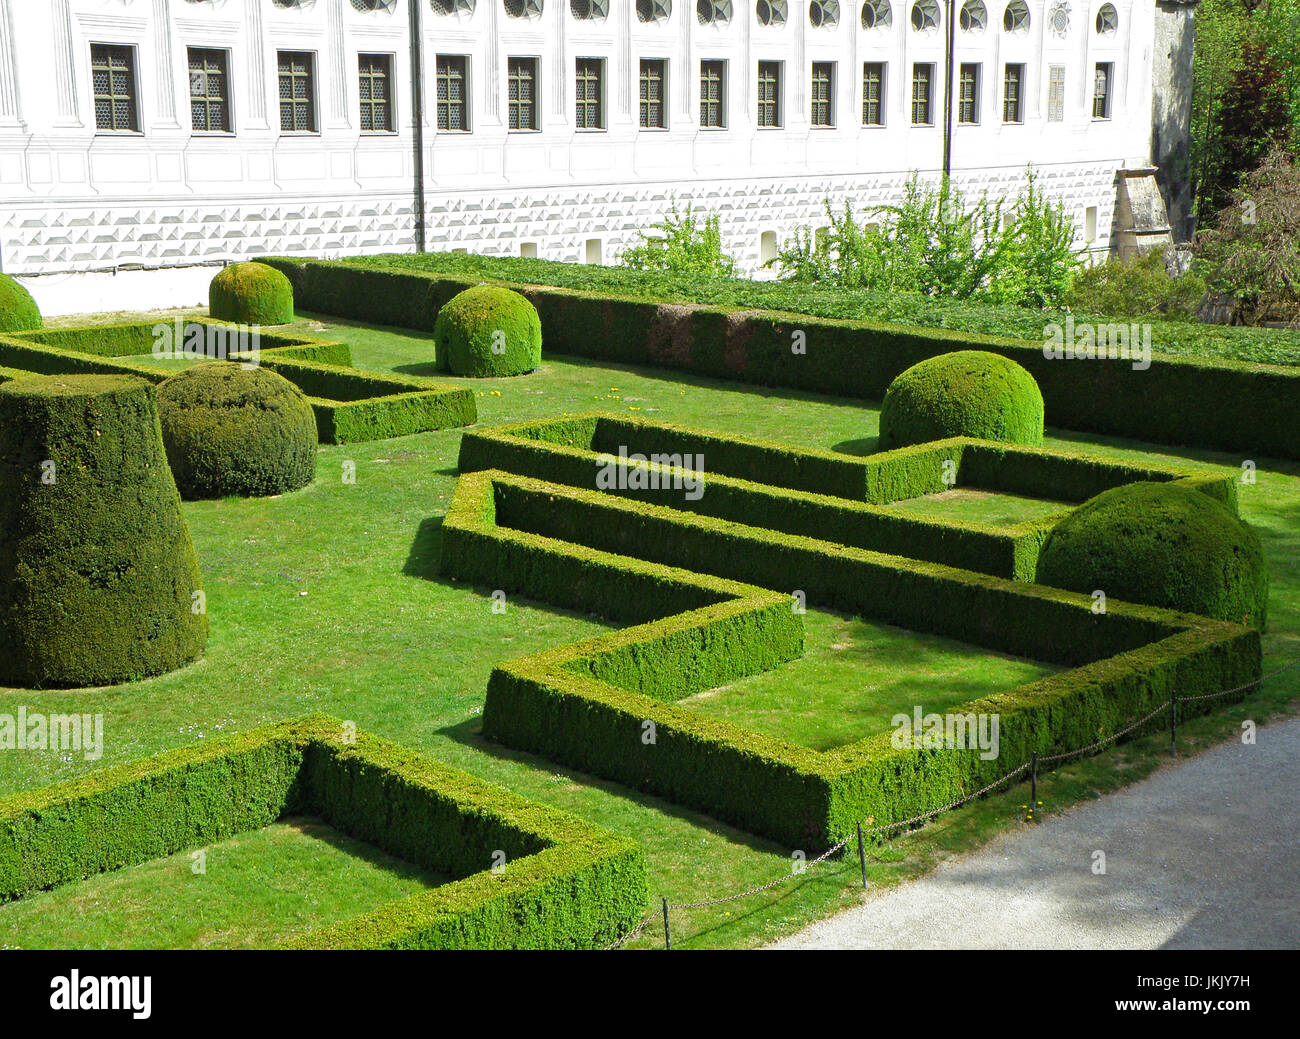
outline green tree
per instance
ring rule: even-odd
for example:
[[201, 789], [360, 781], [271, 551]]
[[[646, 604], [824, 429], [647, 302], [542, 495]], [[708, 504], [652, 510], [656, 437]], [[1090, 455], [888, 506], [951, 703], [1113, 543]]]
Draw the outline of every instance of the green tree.
[[736, 259], [723, 251], [719, 216], [709, 213], [702, 221], [696, 217], [688, 203], [684, 214], [680, 214], [674, 200], [669, 216], [651, 228], [654, 233], [639, 232], [641, 241], [623, 252], [621, 261], [624, 266], [638, 270], [651, 270], [716, 277], [733, 277], [736, 273]]

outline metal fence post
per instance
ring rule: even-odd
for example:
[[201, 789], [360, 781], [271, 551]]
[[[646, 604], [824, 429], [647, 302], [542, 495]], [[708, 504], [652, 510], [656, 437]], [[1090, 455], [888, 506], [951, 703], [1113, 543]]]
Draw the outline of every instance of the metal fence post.
[[1171, 727], [1170, 731], [1171, 739], [1170, 747], [1171, 757], [1176, 758], [1176, 736], [1177, 714], [1177, 706], [1178, 698], [1176, 694], [1171, 697], [1170, 709], [1171, 711]]
[[671, 945], [669, 925], [669, 905], [667, 899], [662, 898], [664, 926], [665, 930], [665, 945], [667, 950], [671, 950]]
[[1036, 752], [1032, 754], [1031, 763], [1031, 789], [1030, 812], [1033, 812], [1037, 803], [1036, 791], [1037, 787], [1037, 756]]
[[861, 822], [857, 822], [857, 835], [862, 881], [864, 891], [867, 887], [867, 881], [865, 855]]

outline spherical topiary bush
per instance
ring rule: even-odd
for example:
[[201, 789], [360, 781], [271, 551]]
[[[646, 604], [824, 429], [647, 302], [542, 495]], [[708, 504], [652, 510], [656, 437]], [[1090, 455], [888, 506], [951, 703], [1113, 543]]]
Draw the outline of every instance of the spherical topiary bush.
[[460, 293], [440, 308], [435, 324], [434, 334], [437, 367], [457, 375], [475, 377], [513, 376], [533, 371], [540, 366], [542, 342], [540, 319], [534, 306], [518, 292], [492, 286], [477, 286]]
[[879, 423], [881, 450], [953, 437], [964, 436], [1017, 444], [1042, 445], [1044, 427], [1044, 402], [1033, 376], [1015, 361], [986, 351], [958, 351], [926, 359], [902, 372], [888, 388], [882, 406]]
[[153, 386], [131, 376], [27, 376], [0, 385], [0, 685], [35, 687], [107, 685], [170, 671], [198, 658], [209, 634], [199, 567], [162, 445]]
[[261, 368], [248, 369], [231, 362], [215, 362], [191, 367], [159, 384], [158, 392], [161, 427], [167, 456], [182, 497], [188, 500], [229, 496], [263, 496], [288, 492], [309, 484], [315, 475], [318, 435], [313, 409], [301, 391], [282, 376]]
[[291, 323], [294, 319], [293, 287], [285, 275], [269, 265], [253, 262], [240, 262], [226, 267], [211, 281], [209, 295], [209, 313], [215, 319], [250, 325], [277, 325]]
[[28, 291], [11, 277], [0, 273], [0, 332], [14, 332], [43, 328], [43, 321], [38, 306]]
[[1039, 583], [1086, 593], [1101, 590], [1109, 597], [1174, 609], [1263, 628], [1266, 620], [1268, 576], [1259, 539], [1252, 528], [1220, 502], [1198, 491], [1174, 484], [1145, 482], [1114, 488], [1092, 498], [1053, 529], [1040, 552], [1036, 579]]

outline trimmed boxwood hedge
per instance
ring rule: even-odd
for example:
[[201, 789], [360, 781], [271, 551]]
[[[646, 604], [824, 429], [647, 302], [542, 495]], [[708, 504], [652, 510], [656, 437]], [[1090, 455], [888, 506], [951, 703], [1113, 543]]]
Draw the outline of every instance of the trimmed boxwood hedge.
[[[695, 374], [870, 400], [881, 400], [895, 376], [923, 359], [957, 350], [978, 349], [1003, 355], [1022, 365], [1037, 382], [1054, 426], [1161, 443], [1243, 451], [1250, 457], [1300, 458], [1300, 370], [1275, 365], [1191, 359], [1155, 353], [1149, 370], [1137, 370], [1122, 360], [1059, 360], [1046, 357], [1041, 343], [939, 329], [824, 318], [782, 312], [661, 304], [622, 296], [490, 280], [522, 292], [534, 305], [546, 330], [548, 351], [620, 363], [679, 369]], [[346, 261], [326, 262], [273, 256], [262, 260], [287, 274], [302, 310], [432, 331], [440, 306], [464, 289], [490, 279], [447, 276]]]
[[[947, 564], [1025, 581], [1034, 580], [1039, 548], [1053, 526], [1070, 511], [1069, 502], [1080, 502], [1107, 488], [1139, 480], [1176, 480], [1236, 507], [1234, 477], [1189, 466], [1138, 466], [1103, 457], [956, 438], [862, 457], [791, 448], [784, 444], [712, 433], [661, 423], [593, 413], [466, 431], [461, 440], [459, 466], [462, 472], [496, 469], [578, 487], [597, 487], [597, 475], [608, 462], [627, 472], [638, 463], [619, 460], [619, 450], [648, 457], [696, 455], [704, 458], [704, 494], [692, 501], [679, 492], [635, 488], [623, 478], [608, 493], [659, 503], [671, 502], [675, 508], [837, 543]], [[944, 463], [954, 463], [957, 486], [1061, 500], [1060, 514], [997, 529], [946, 518], [920, 519], [883, 507], [894, 501], [951, 490], [944, 480]]]
[[291, 282], [279, 271], [263, 263], [251, 262], [239, 262], [227, 266], [211, 280], [209, 294], [209, 312], [214, 319], [250, 325], [282, 325], [294, 322], [294, 296]]
[[987, 351], [962, 350], [926, 359], [903, 372], [888, 386], [879, 415], [879, 441], [882, 450], [956, 437], [963, 437], [1040, 447], [1044, 438], [1044, 399], [1029, 372], [1012, 360]]
[[[825, 849], [867, 817], [886, 824], [949, 803], [1004, 773], [1031, 755], [1078, 749], [1125, 727], [1169, 698], [1239, 687], [1260, 675], [1260, 633], [1240, 625], [1115, 601], [1099, 616], [1086, 596], [828, 543], [489, 471], [462, 476], [443, 525], [442, 576], [586, 610], [638, 626], [498, 665], [489, 682], [483, 733], [496, 741], [665, 797], [799, 849]], [[808, 601], [887, 623], [1067, 666], [1072, 670], [953, 709], [953, 713], [997, 713], [1001, 720], [1001, 758], [983, 762], [976, 751], [896, 750], [884, 732], [834, 750], [818, 752], [683, 709], [671, 702], [798, 655], [803, 635], [789, 595], [762, 588], [804, 589]], [[1210, 710], [1213, 700], [1181, 704], [1182, 714]], [[655, 740], [643, 743], [647, 721], [654, 724]]]
[[317, 426], [313, 409], [301, 390], [282, 376], [265, 369], [221, 362], [193, 366], [164, 380], [158, 387], [159, 417], [168, 460], [182, 497], [188, 500], [236, 496], [267, 496], [290, 492], [310, 484], [316, 472]]
[[43, 328], [43, 321], [39, 308], [28, 291], [10, 276], [0, 273], [0, 332], [22, 331]]
[[163, 447], [153, 386], [142, 380], [118, 374], [20, 378], [0, 384], [0, 685], [33, 687], [110, 685], [170, 671], [201, 656], [208, 634], [207, 614], [193, 609], [194, 595], [203, 589], [198, 563]]
[[1143, 482], [1111, 489], [1088, 501], [1053, 530], [1040, 552], [1037, 577], [1042, 583], [1083, 592], [1104, 591], [1107, 595], [1250, 625], [1263, 630], [1266, 622], [1269, 580], [1262, 547], [1255, 531], [1227, 507], [1185, 487]]
[[536, 370], [541, 364], [542, 331], [537, 312], [531, 303], [517, 292], [494, 286], [476, 286], [458, 294], [441, 307], [434, 325], [434, 341], [438, 368], [459, 376], [476, 377], [495, 377], [521, 375]]
[[[0, 800], [0, 902], [200, 846], [268, 825], [284, 815], [312, 815], [355, 838], [424, 868], [452, 876], [454, 881], [331, 926], [315, 929], [284, 944], [293, 948], [548, 949], [602, 947], [636, 925], [648, 898], [644, 856], [638, 844], [410, 751], [364, 734], [350, 734], [342, 721], [318, 714], [208, 741]], [[504, 872], [490, 872], [497, 850], [507, 853]]]

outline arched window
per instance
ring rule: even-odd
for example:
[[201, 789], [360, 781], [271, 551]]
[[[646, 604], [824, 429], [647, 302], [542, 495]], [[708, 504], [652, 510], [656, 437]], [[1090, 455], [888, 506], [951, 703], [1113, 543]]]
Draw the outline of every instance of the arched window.
[[889, 28], [892, 24], [892, 11], [888, 0], [866, 0], [863, 5], [861, 13], [861, 23], [864, 30]]
[[543, 12], [544, 0], [503, 0], [506, 13], [509, 17], [516, 18], [536, 19], [541, 17]]
[[964, 32], [983, 32], [987, 26], [987, 10], [982, 0], [965, 0], [959, 15], [959, 25]]
[[315, 0], [273, 0], [274, 6], [284, 9], [306, 9], [314, 6]]
[[811, 25], [815, 27], [832, 27], [838, 25], [840, 13], [838, 0], [811, 0], [809, 7], [809, 20]]
[[697, 20], [701, 25], [722, 24], [730, 23], [732, 16], [732, 5], [731, 0], [697, 0]]
[[571, 13], [576, 20], [603, 20], [608, 16], [609, 0], [570, 0]]
[[1116, 8], [1108, 3], [1102, 6], [1098, 12], [1096, 19], [1096, 32], [1101, 35], [1108, 36], [1117, 32], [1118, 26], [1118, 14]]
[[939, 8], [935, 0], [919, 0], [914, 5], [911, 12], [911, 24], [914, 31], [925, 32], [937, 30], [939, 26], [940, 18]]
[[765, 26], [777, 26], [786, 24], [788, 13], [788, 5], [786, 0], [757, 0], [755, 13], [759, 23]]
[[1030, 26], [1030, 11], [1024, 0], [1013, 0], [1007, 6], [1004, 12], [1003, 24], [1004, 30], [1009, 33], [1018, 33], [1027, 32]]
[[351, 6], [356, 10], [360, 12], [374, 12], [383, 11], [391, 13], [396, 7], [397, 0], [351, 0]]
[[671, 0], [637, 0], [637, 12], [638, 20], [643, 23], [655, 23], [668, 21], [671, 16], [672, 5]]
[[431, 6], [436, 14], [447, 16], [454, 15], [471, 16], [475, 11], [475, 0], [431, 0]]

